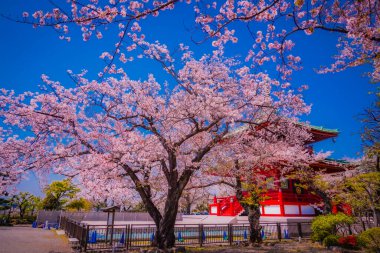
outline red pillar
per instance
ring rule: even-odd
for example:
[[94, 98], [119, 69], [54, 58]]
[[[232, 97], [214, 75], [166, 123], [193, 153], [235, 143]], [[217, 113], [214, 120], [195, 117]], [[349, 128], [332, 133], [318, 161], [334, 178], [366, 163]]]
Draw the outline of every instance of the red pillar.
[[280, 215], [283, 216], [285, 215], [284, 207], [283, 198], [282, 190], [279, 186], [278, 193], [278, 200], [280, 208]]

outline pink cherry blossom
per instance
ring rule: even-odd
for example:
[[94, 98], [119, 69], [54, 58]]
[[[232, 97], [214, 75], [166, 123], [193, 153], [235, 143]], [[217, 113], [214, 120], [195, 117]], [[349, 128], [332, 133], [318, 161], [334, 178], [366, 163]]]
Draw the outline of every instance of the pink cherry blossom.
[[[0, 96], [0, 114], [4, 127], [0, 129], [0, 150], [1, 190], [23, 179], [28, 171], [33, 171], [40, 176], [47, 175], [50, 171], [73, 178], [81, 184], [83, 193], [95, 198], [107, 198], [121, 204], [126, 201], [143, 201], [161, 234], [170, 234], [171, 229], [163, 225], [169, 222], [173, 227], [180, 197], [190, 181], [197, 183], [197, 177], [210, 175], [210, 167], [217, 169], [221, 156], [228, 160], [238, 160], [247, 164], [260, 164], [268, 166], [282, 161], [307, 163], [311, 158], [303, 143], [310, 138], [306, 127], [299, 124], [297, 117], [310, 111], [310, 107], [303, 101], [302, 94], [292, 90], [290, 85], [280, 86], [281, 82], [263, 73], [252, 73], [250, 68], [230, 59], [225, 59], [221, 53], [194, 59], [186, 46], [180, 45], [184, 53], [182, 67], [177, 70], [173, 65], [164, 65], [164, 70], [175, 77], [176, 83], [170, 86], [158, 83], [152, 74], [144, 80], [130, 80], [122, 70], [112, 64], [104, 71], [121, 74], [99, 81], [85, 79], [86, 70], [79, 74], [68, 73], [79, 83], [75, 88], [67, 88], [43, 74], [42, 79], [44, 83], [40, 92], [16, 94], [12, 91], [2, 90]], [[167, 48], [159, 43], [152, 44], [137, 40], [146, 52], [144, 56], [159, 59], [164, 63], [173, 61]], [[168, 242], [158, 241], [158, 247], [166, 247]], [[25, 131], [27, 135], [16, 135], [19, 130]]]

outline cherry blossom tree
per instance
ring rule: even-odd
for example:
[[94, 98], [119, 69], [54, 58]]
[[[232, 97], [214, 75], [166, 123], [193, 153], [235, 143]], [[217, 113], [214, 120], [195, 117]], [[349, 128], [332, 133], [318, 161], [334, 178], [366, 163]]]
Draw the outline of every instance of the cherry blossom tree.
[[[294, 171], [294, 167], [303, 167], [314, 161], [319, 155], [311, 154], [304, 143], [311, 138], [307, 128], [293, 122], [283, 122], [280, 127], [275, 130], [271, 127], [271, 131], [267, 131], [259, 137], [255, 131], [260, 131], [261, 125], [257, 126], [253, 129], [245, 126], [232, 133], [230, 137], [224, 142], [228, 143], [231, 139], [238, 138], [243, 138], [244, 145], [238, 146], [233, 146], [228, 151], [229, 156], [221, 159], [217, 165], [213, 167], [212, 173], [223, 176], [218, 183], [227, 185], [234, 189], [237, 199], [248, 215], [248, 220], [250, 225], [249, 234], [249, 240], [250, 244], [261, 243], [260, 208], [260, 202], [264, 201], [268, 177], [280, 175], [280, 178], [284, 178]], [[224, 148], [223, 152], [227, 152]]]
[[83, 40], [87, 41], [92, 37], [102, 39], [107, 29], [113, 24], [119, 28], [119, 37], [114, 49], [108, 49], [100, 56], [109, 62], [101, 75], [110, 71], [116, 59], [125, 62], [133, 60], [135, 56], [134, 51], [140, 47], [135, 40], [146, 37], [142, 30], [144, 21], [158, 16], [165, 11], [176, 10], [177, 7], [193, 9], [195, 14], [194, 25], [204, 32], [202, 37], [195, 42], [200, 43], [210, 39], [213, 46], [220, 49], [225, 47], [228, 42], [237, 43], [242, 31], [245, 27], [252, 38], [252, 47], [246, 52], [246, 60], [255, 66], [262, 65], [266, 68], [273, 67], [282, 74], [283, 78], [288, 78], [293, 71], [301, 68], [301, 57], [292, 53], [296, 40], [295, 33], [303, 33], [310, 35], [315, 34], [317, 30], [337, 34], [336, 46], [338, 51], [331, 64], [320, 69], [320, 73], [339, 71], [367, 63], [372, 65], [371, 79], [376, 82], [380, 80], [380, 62], [379, 53], [380, 49], [379, 14], [379, 4], [377, 0], [349, 1], [301, 0], [261, 0], [256, 2], [243, 0], [235, 1], [230, 0], [220, 1], [192, 1], [168, 0], [162, 1], [140, 0], [133, 1], [119, 0], [100, 1], [96, 0], [70, 0], [65, 3], [58, 4], [51, 1], [54, 6], [53, 10], [38, 10], [33, 13], [24, 12], [21, 18], [15, 21], [32, 24], [35, 28], [46, 26], [54, 28], [59, 34], [60, 39], [70, 41], [70, 30], [77, 26], [81, 29]]
[[[305, 128], [298, 124], [298, 116], [309, 112], [310, 107], [305, 104], [300, 93], [292, 90], [288, 84], [270, 78], [266, 73], [255, 73], [235, 60], [224, 58], [220, 53], [195, 59], [185, 50], [181, 69], [163, 68], [173, 74], [174, 83], [160, 85], [151, 74], [146, 80], [132, 80], [124, 73], [98, 81], [87, 80], [83, 75], [77, 76], [78, 84], [75, 88], [66, 88], [58, 82], [51, 81], [47, 76], [42, 76], [44, 83], [40, 92], [27, 92], [20, 94], [2, 89], [0, 97], [0, 114], [3, 124], [0, 146], [1, 187], [5, 187], [22, 179], [26, 172], [33, 171], [38, 175], [44, 175], [51, 171], [73, 178], [82, 184], [83, 188], [100, 193], [104, 187], [112, 188], [115, 193], [125, 196], [138, 194], [156, 225], [155, 245], [162, 249], [171, 248], [175, 243], [174, 228], [179, 199], [191, 179], [196, 180], [195, 175], [201, 175], [217, 164], [221, 157], [226, 157], [230, 160], [255, 160], [255, 150], [270, 144], [275, 149], [288, 142], [288, 150], [282, 150], [267, 160], [272, 161], [285, 159], [291, 163], [293, 154], [308, 136]], [[245, 125], [249, 130], [236, 135], [236, 129]]]

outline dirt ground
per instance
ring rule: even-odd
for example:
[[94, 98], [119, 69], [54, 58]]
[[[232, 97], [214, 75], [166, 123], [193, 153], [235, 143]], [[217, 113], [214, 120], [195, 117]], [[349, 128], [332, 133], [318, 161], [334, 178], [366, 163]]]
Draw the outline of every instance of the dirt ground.
[[16, 226], [14, 227], [0, 227], [0, 253], [68, 253], [72, 252], [68, 245], [68, 242], [65, 236], [60, 236], [56, 234], [54, 230], [45, 230], [38, 228], [32, 228], [29, 226]]
[[309, 241], [303, 241], [300, 243], [297, 241], [288, 240], [281, 242], [269, 243], [265, 243], [259, 247], [237, 247], [239, 246], [225, 248], [227, 246], [221, 247], [216, 247], [196, 248], [192, 249], [187, 247], [186, 252], [199, 253], [197, 252], [208, 253], [237, 253], [241, 252], [252, 253], [330, 253], [334, 252], [347, 253], [358, 253], [364, 251], [345, 250], [339, 249], [335, 249], [329, 250], [317, 243], [313, 243]]
[[[170, 252], [184, 253], [241, 253], [239, 252], [248, 253], [364, 253], [364, 251], [356, 250], [348, 250], [336, 247], [332, 249], [327, 249], [321, 245], [317, 243], [313, 243], [309, 240], [305, 240], [300, 242], [291, 240], [285, 240], [281, 242], [276, 241], [270, 242], [264, 242], [261, 246], [257, 247], [243, 246], [237, 246], [219, 245], [221, 246], [209, 245], [203, 248], [187, 246], [189, 247], [180, 247], [174, 248], [176, 249]], [[141, 249], [139, 250], [131, 250], [127, 253], [156, 253], [161, 251], [153, 249]]]

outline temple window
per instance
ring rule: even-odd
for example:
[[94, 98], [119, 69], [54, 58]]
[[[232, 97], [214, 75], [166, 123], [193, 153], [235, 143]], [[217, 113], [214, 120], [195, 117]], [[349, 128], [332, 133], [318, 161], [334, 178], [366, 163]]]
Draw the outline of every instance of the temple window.
[[275, 188], [274, 179], [273, 177], [270, 177], [266, 179], [266, 187], [269, 191], [269, 189], [273, 189]]
[[289, 189], [289, 183], [288, 179], [284, 178], [282, 179], [281, 180], [281, 184], [280, 185], [281, 189]]

